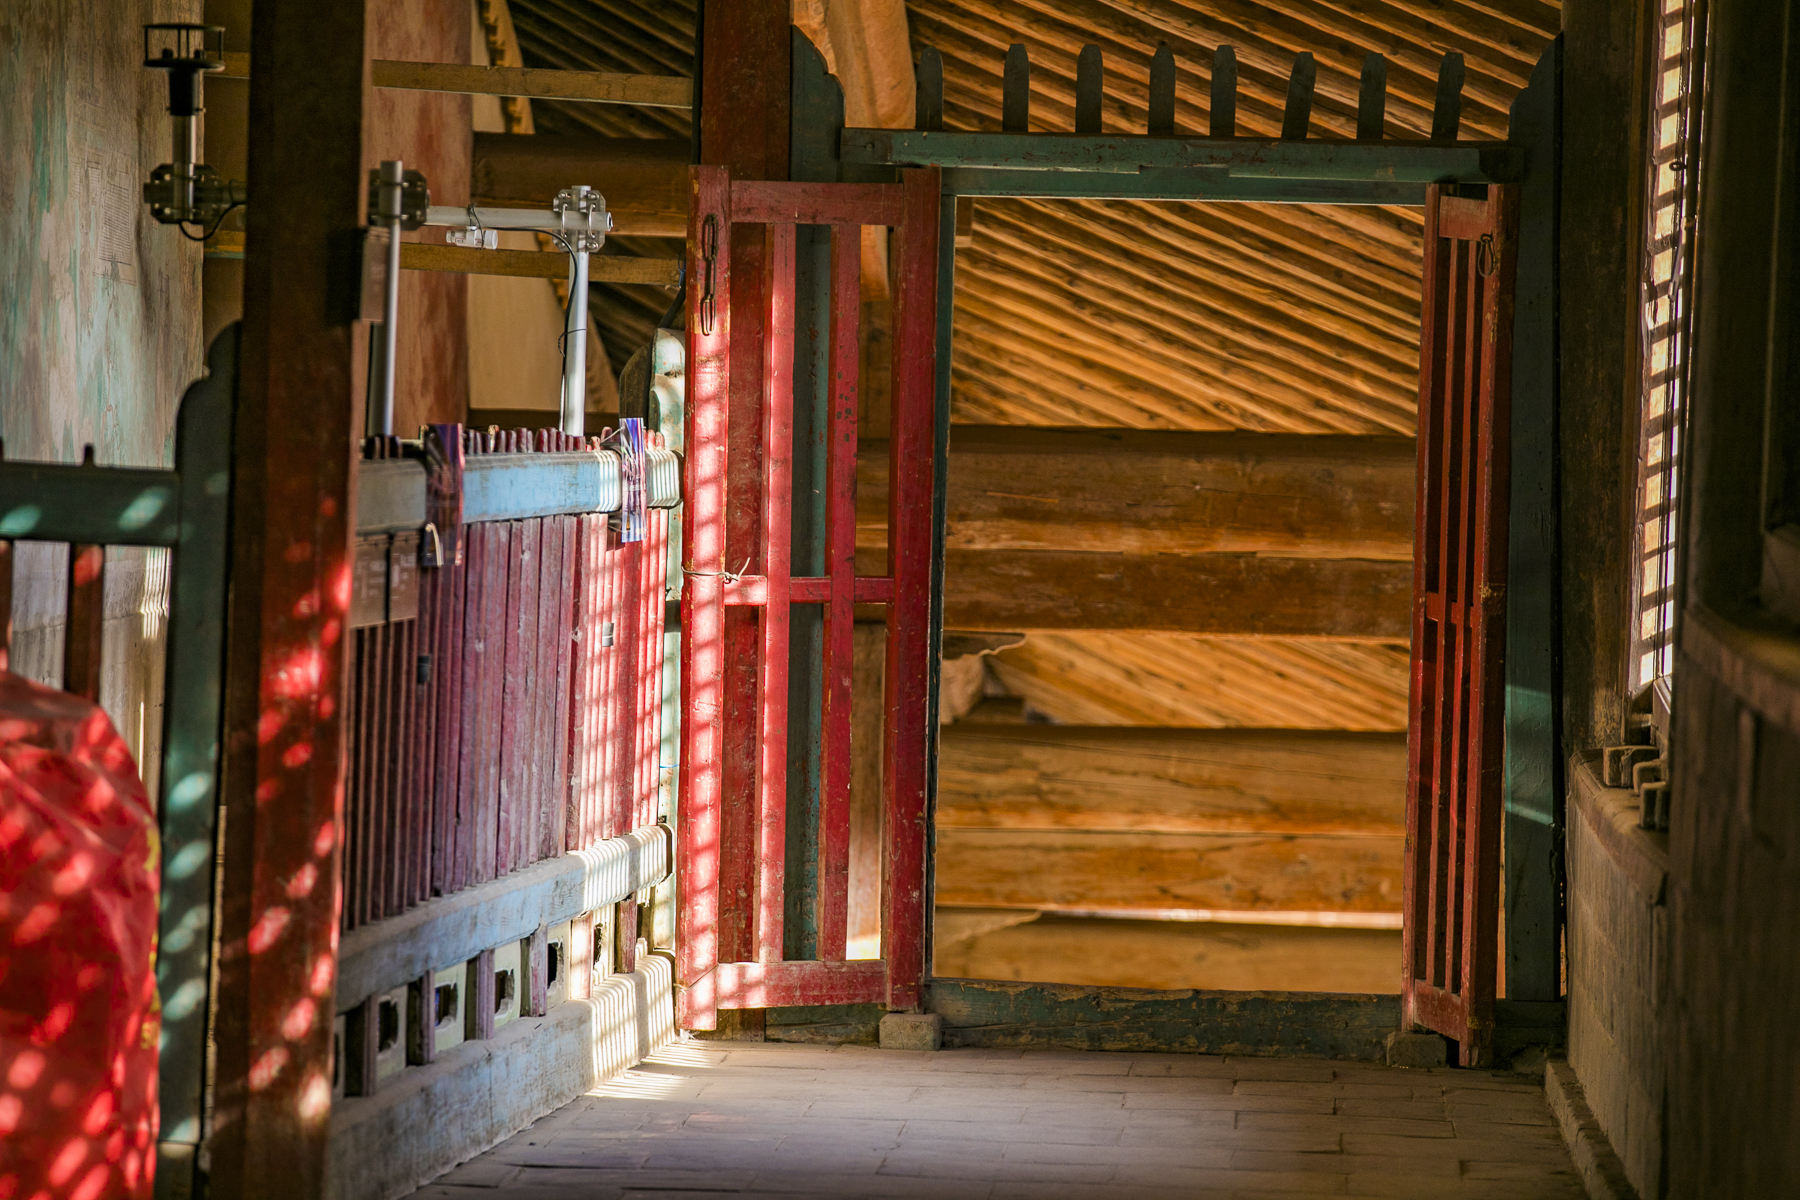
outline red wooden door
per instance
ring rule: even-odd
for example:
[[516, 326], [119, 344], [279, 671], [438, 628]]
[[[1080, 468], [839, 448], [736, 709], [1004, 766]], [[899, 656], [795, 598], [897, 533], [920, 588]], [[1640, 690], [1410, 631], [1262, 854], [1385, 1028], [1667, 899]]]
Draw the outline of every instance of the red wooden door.
[[[677, 995], [683, 1028], [714, 1029], [718, 1009], [878, 1002], [900, 1010], [918, 1006], [924, 974], [927, 720], [939, 181], [937, 170], [908, 171], [893, 185], [731, 181], [724, 167], [692, 167], [688, 264], [689, 406], [685, 471], [681, 764], [678, 827]], [[791, 575], [794, 320], [796, 225], [831, 226], [831, 308], [824, 576]], [[884, 715], [882, 957], [847, 960], [852, 632], [856, 605], [887, 606]], [[818, 959], [784, 959], [790, 605], [823, 605], [823, 709], [820, 742]], [[896, 270], [887, 569], [882, 575], [857, 576], [855, 558], [861, 227], [891, 226]], [[762, 252], [743, 266], [758, 278], [733, 282], [732, 226], [762, 226]], [[732, 362], [732, 317], [761, 328], [759, 362]], [[731, 670], [754, 659], [754, 694], [729, 686]], [[754, 622], [728, 616], [731, 609], [754, 611]]]
[[1496, 978], [1502, 787], [1512, 311], [1517, 217], [1516, 188], [1490, 185], [1485, 200], [1456, 196], [1430, 186], [1425, 209], [1414, 602], [1412, 630], [1403, 959], [1403, 1026], [1437, 1031], [1459, 1043], [1461, 1066], [1483, 1065], [1491, 1057]]

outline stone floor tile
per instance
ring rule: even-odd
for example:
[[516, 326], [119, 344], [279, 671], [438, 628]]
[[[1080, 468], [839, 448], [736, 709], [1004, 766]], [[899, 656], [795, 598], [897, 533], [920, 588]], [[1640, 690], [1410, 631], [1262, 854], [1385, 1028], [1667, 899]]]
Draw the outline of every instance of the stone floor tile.
[[1210, 1149], [1262, 1149], [1303, 1153], [1338, 1153], [1341, 1148], [1341, 1135], [1333, 1131], [1315, 1132], [1241, 1130], [1227, 1127], [1201, 1129], [1190, 1133], [1152, 1126], [1147, 1128], [1133, 1125], [1127, 1127], [1121, 1137], [1121, 1145], [1133, 1146], [1194, 1145]]
[[1182, 1093], [1129, 1091], [1125, 1095], [1123, 1103], [1128, 1108], [1175, 1109], [1327, 1115], [1333, 1114], [1336, 1101], [1328, 1095], [1316, 1097], [1227, 1093]]
[[1553, 1119], [1545, 1106], [1507, 1105], [1479, 1105], [1453, 1102], [1445, 1105], [1446, 1115], [1460, 1126], [1467, 1122], [1479, 1122], [1491, 1124], [1545, 1126], [1554, 1124]]
[[1455, 1180], [1461, 1177], [1460, 1162], [1453, 1157], [1348, 1155], [1341, 1153], [1312, 1153], [1257, 1148], [1233, 1150], [1231, 1166], [1242, 1169], [1321, 1171], [1340, 1174], [1386, 1174]]
[[1240, 1111], [1237, 1118], [1237, 1128], [1306, 1130], [1315, 1129], [1330, 1129], [1348, 1134], [1353, 1133], [1419, 1138], [1448, 1138], [1454, 1135], [1453, 1124], [1447, 1120], [1428, 1120], [1366, 1116], [1321, 1116], [1278, 1112]]
[[[1435, 1154], [1452, 1154], [1462, 1161], [1531, 1162], [1549, 1164], [1567, 1164], [1567, 1150], [1559, 1140], [1554, 1142], [1459, 1138], [1429, 1152]], [[1419, 1139], [1380, 1133], [1344, 1132], [1343, 1145], [1346, 1153], [1359, 1154], [1363, 1153], [1401, 1155], [1419, 1152]], [[1511, 1128], [1527, 1130], [1531, 1127], [1517, 1126]]]
[[1375, 1099], [1341, 1097], [1336, 1100], [1336, 1113], [1347, 1116], [1365, 1116], [1396, 1117], [1435, 1121], [1447, 1119], [1446, 1107], [1442, 1101], [1432, 1100], [1415, 1100]]
[[1395, 1070], [1371, 1064], [1195, 1056], [1003, 1051], [890, 1052], [867, 1048], [734, 1044], [727, 1051], [684, 1043], [568, 1106], [415, 1194], [422, 1200], [716, 1200], [724, 1192], [739, 1200], [1196, 1200], [1307, 1198], [1346, 1194], [1441, 1200], [1580, 1200], [1580, 1188], [1536, 1083], [1503, 1073]]
[[501, 1186], [514, 1180], [520, 1172], [520, 1166], [484, 1156], [465, 1163], [438, 1177], [436, 1184], [475, 1188], [493, 1188]]
[[1335, 1077], [1331, 1061], [1283, 1058], [1233, 1057], [1228, 1059], [1236, 1079], [1273, 1081], [1277, 1080], [1331, 1082]]
[[910, 1176], [963, 1180], [1100, 1183], [1110, 1181], [1118, 1167], [1112, 1164], [1050, 1164], [1002, 1162], [990, 1153], [979, 1156], [953, 1156], [945, 1154], [917, 1154], [901, 1151], [888, 1156], [878, 1173], [883, 1175]]
[[1140, 1058], [1131, 1066], [1130, 1073], [1134, 1076], [1154, 1077], [1161, 1076], [1186, 1076], [1235, 1078], [1233, 1064], [1221, 1056], [1199, 1055], [1148, 1055]]
[[913, 1176], [891, 1176], [772, 1170], [757, 1173], [753, 1186], [756, 1190], [792, 1196], [797, 1194], [825, 1197], [855, 1197], [860, 1200], [985, 1200], [994, 1185], [989, 1181], [948, 1180]]
[[1151, 1165], [1121, 1166], [1113, 1182], [1123, 1185], [1137, 1184], [1160, 1187], [1185, 1186], [1198, 1189], [1265, 1192], [1294, 1192], [1312, 1196], [1345, 1193], [1346, 1176], [1338, 1174], [1292, 1171], [1252, 1171], [1227, 1169], [1191, 1168]]
[[1115, 1144], [1120, 1142], [1123, 1124], [1110, 1122], [1060, 1125], [1031, 1123], [1003, 1124], [944, 1121], [932, 1119], [907, 1119], [901, 1138], [903, 1145], [912, 1141], [954, 1140], [1030, 1144]]
[[1229, 1200], [1230, 1193], [1223, 1190], [1197, 1190], [1189, 1186], [1158, 1187], [1146, 1185], [1026, 1183], [996, 1182], [990, 1195], [991, 1200]]
[[1159, 1146], [1126, 1146], [1114, 1144], [1035, 1144], [1011, 1143], [1002, 1148], [1004, 1161], [1009, 1162], [1165, 1165], [1191, 1167], [1229, 1168], [1232, 1164], [1230, 1151], [1191, 1145], [1170, 1144]]

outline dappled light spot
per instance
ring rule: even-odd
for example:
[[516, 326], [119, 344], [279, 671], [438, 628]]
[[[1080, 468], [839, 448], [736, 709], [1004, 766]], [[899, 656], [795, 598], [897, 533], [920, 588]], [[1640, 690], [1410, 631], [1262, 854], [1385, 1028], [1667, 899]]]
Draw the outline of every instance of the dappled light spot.
[[285, 721], [285, 715], [277, 709], [265, 709], [259, 717], [257, 735], [258, 745], [266, 745], [279, 733]]
[[46, 1177], [50, 1183], [60, 1187], [72, 1179], [89, 1155], [89, 1141], [84, 1138], [74, 1138], [65, 1143], [52, 1162]]
[[[21, 1100], [15, 1093], [0, 1094], [0, 1135], [11, 1135], [16, 1129], [24, 1106]], [[0, 1177], [0, 1195], [4, 1194], [5, 1182], [4, 1177]]]
[[265, 803], [274, 798], [280, 791], [277, 779], [264, 779], [258, 786], [255, 794], [258, 804]]
[[289, 1060], [289, 1053], [284, 1047], [275, 1047], [264, 1053], [252, 1066], [249, 1076], [249, 1086], [252, 1091], [263, 1091], [272, 1085]]
[[13, 940], [13, 944], [20, 947], [32, 944], [45, 935], [56, 923], [60, 916], [60, 906], [45, 902], [33, 907], [15, 929]]
[[292, 1041], [296, 1041], [304, 1037], [312, 1028], [316, 1015], [316, 1006], [310, 998], [303, 998], [291, 1007], [282, 1020], [281, 1029], [282, 1035]]
[[331, 954], [321, 954], [315, 960], [311, 973], [310, 990], [313, 995], [322, 997], [330, 993], [334, 985], [335, 977], [335, 956]]
[[291, 564], [297, 564], [305, 562], [313, 556], [313, 546], [310, 542], [302, 541], [296, 541], [288, 545], [283, 553], [284, 560]]
[[309, 895], [317, 881], [318, 873], [316, 866], [310, 862], [301, 867], [289, 881], [286, 891], [289, 898], [297, 900]]
[[322, 644], [328, 648], [334, 646], [341, 636], [343, 627], [341, 620], [334, 617], [326, 620], [322, 627], [320, 636]]
[[31, 1033], [31, 1040], [38, 1045], [47, 1046], [59, 1040], [68, 1030], [73, 1021], [75, 1010], [73, 1002], [64, 1001], [52, 1007], [44, 1019]]
[[69, 1200], [96, 1200], [101, 1194], [111, 1177], [112, 1171], [110, 1167], [103, 1165], [96, 1165], [84, 1178], [80, 1184], [69, 1193]]
[[77, 1086], [72, 1082], [65, 1079], [56, 1083], [50, 1090], [49, 1099], [52, 1107], [58, 1109], [65, 1109], [73, 1105], [79, 1094]]
[[289, 910], [283, 907], [271, 907], [264, 912], [254, 924], [247, 939], [249, 949], [252, 954], [260, 954], [272, 947], [285, 929], [291, 917]]
[[312, 758], [313, 748], [311, 742], [301, 742], [293, 744], [284, 752], [281, 759], [283, 766], [289, 769], [296, 769], [306, 764]]
[[94, 861], [89, 854], [77, 853], [70, 856], [52, 878], [51, 888], [56, 895], [67, 897], [83, 888], [93, 873]]
[[328, 593], [334, 611], [340, 613], [348, 612], [352, 591], [352, 571], [350, 562], [346, 561], [340, 563], [332, 570]]
[[323, 1074], [313, 1073], [308, 1079], [302, 1090], [298, 1104], [298, 1110], [301, 1118], [309, 1123], [316, 1123], [329, 1116], [331, 1102], [330, 1083]]
[[320, 688], [324, 675], [324, 658], [316, 648], [308, 646], [297, 651], [276, 667], [269, 682], [269, 694], [284, 700], [300, 699], [312, 696]]
[[331, 853], [337, 844], [337, 830], [335, 821], [328, 821], [322, 824], [315, 835], [313, 846], [313, 852], [316, 857], [323, 857]]
[[319, 591], [315, 589], [301, 596], [295, 603], [293, 607], [293, 615], [298, 618], [309, 618], [319, 613], [321, 597]]
[[115, 1099], [112, 1091], [101, 1091], [95, 1096], [83, 1118], [82, 1130], [88, 1137], [97, 1137], [105, 1131], [115, 1109]]
[[36, 1085], [47, 1063], [46, 1056], [37, 1049], [24, 1049], [16, 1056], [9, 1068], [6, 1081], [10, 1086], [27, 1091]]

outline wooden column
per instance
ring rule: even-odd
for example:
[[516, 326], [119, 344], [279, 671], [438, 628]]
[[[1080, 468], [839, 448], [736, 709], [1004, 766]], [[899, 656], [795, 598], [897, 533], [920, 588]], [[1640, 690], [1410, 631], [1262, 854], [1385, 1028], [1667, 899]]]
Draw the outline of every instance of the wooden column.
[[290, 0], [260, 0], [252, 34], [257, 73], [251, 83], [248, 233], [239, 416], [235, 436], [233, 583], [228, 628], [224, 803], [227, 809], [217, 1087], [218, 1116], [211, 1150], [213, 1194], [222, 1197], [316, 1197], [323, 1191], [331, 1097], [331, 1051], [340, 881], [338, 860], [344, 763], [343, 698], [354, 498], [352, 459], [364, 365], [362, 341], [342, 300], [356, 273], [354, 242], [365, 215], [364, 117], [369, 87], [363, 0], [322, 7]]
[[[704, 23], [699, 121], [701, 163], [727, 167], [733, 179], [787, 179], [789, 170], [790, 12], [784, 0], [743, 0], [708, 6]], [[764, 428], [759, 416], [764, 385], [766, 234], [761, 227], [748, 225], [731, 230], [729, 303], [732, 371], [729, 380], [725, 558], [729, 569], [765, 570], [760, 557]], [[725, 615], [722, 700], [730, 727], [756, 728], [759, 621], [754, 609], [732, 608]], [[723, 746], [722, 832], [724, 845], [747, 844], [756, 807], [757, 743], [747, 737]], [[721, 905], [717, 929], [720, 961], [740, 961], [754, 958], [750, 917], [753, 886], [748, 862], [720, 862]]]

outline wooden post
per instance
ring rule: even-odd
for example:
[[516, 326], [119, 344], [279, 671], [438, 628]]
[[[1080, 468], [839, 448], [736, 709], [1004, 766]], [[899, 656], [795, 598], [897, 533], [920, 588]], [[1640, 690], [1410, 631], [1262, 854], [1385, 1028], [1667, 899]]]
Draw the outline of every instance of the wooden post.
[[253, 55], [261, 67], [251, 85], [248, 225], [239, 417], [236, 424], [231, 607], [228, 621], [225, 797], [227, 820], [212, 1188], [220, 1196], [315, 1197], [323, 1191], [331, 1097], [332, 994], [336, 961], [343, 768], [343, 692], [354, 498], [353, 463], [363, 355], [345, 294], [356, 294], [358, 230], [365, 221], [364, 118], [369, 86], [364, 2], [356, 0], [323, 8], [294, 0], [260, 2], [253, 30]]
[[104, 581], [105, 547], [97, 544], [69, 545], [67, 603], [64, 645], [64, 690], [98, 704], [100, 691], [104, 609]]

